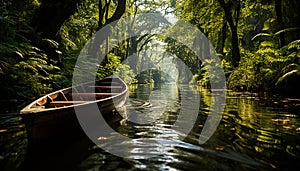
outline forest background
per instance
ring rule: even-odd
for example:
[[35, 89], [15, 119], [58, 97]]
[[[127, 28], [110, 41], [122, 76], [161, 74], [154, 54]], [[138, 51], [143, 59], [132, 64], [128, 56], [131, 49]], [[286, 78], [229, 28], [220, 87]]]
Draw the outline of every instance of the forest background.
[[[179, 0], [155, 0], [151, 1], [145, 0], [1, 0], [0, 11], [0, 90], [1, 88], [0, 99], [5, 100], [15, 99], [28, 101], [55, 90], [70, 86], [72, 82], [72, 75], [79, 52], [94, 33], [108, 24], [125, 16], [133, 16], [143, 13], [159, 13], [163, 15], [172, 15], [192, 24], [205, 34], [216, 50], [225, 72], [227, 89], [235, 91], [243, 91], [276, 94], [287, 96], [300, 96], [300, 47], [300, 1], [296, 0]], [[145, 34], [139, 36], [129, 37], [123, 42], [119, 43], [117, 47], [110, 51], [101, 64], [97, 73], [98, 79], [112, 74], [117, 70], [122, 73], [124, 79], [132, 77], [145, 57], [147, 49], [164, 44], [164, 49], [168, 52], [176, 55], [187, 65], [194, 75], [193, 79], [201, 86], [206, 88], [210, 88], [209, 77], [205, 64], [213, 61], [197, 61], [194, 54], [185, 46], [175, 41], [162, 36]], [[139, 74], [135, 79], [135, 83], [160, 83], [169, 81], [168, 75], [158, 70], [152, 69]], [[130, 67], [121, 62], [134, 53], [139, 55], [135, 67]], [[176, 81], [181, 82], [192, 81], [185, 79], [183, 74]], [[158, 58], [152, 58], [154, 62]]]

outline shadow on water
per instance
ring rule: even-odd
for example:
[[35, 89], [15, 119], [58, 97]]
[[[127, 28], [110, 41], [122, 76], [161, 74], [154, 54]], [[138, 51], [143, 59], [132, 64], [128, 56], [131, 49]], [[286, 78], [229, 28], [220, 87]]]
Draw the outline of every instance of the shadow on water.
[[[92, 150], [95, 145], [85, 134], [82, 130], [76, 130], [75, 129], [76, 133], [65, 134], [65, 136], [52, 139], [49, 138], [47, 141], [37, 142], [29, 142], [27, 150], [27, 154], [26, 159], [23, 165], [23, 170], [52, 170], [70, 170], [74, 171], [76, 170], [80, 170], [80, 163], [89, 156], [93, 154], [93, 150]], [[116, 129], [122, 124], [123, 120], [121, 116], [115, 113], [111, 113], [112, 118], [105, 118], [106, 121], [112, 129]], [[106, 135], [102, 135], [97, 139], [100, 141], [106, 138]], [[122, 116], [126, 115], [123, 112]], [[96, 129], [102, 128], [101, 126]]]
[[[0, 162], [1, 170], [231, 170], [293, 170], [300, 167], [300, 115], [299, 110], [295, 110], [296, 103], [285, 105], [284, 100], [248, 94], [240, 94], [229, 92], [226, 98], [226, 104], [221, 122], [212, 137], [205, 143], [200, 145], [198, 139], [211, 109], [211, 105], [214, 98], [209, 91], [200, 90], [195, 87], [187, 87], [179, 89], [177, 84], [166, 84], [156, 87], [149, 85], [137, 85], [131, 86], [127, 104], [128, 121], [112, 126], [115, 131], [99, 138], [99, 144], [105, 145], [109, 141], [117, 138], [116, 133], [131, 138], [121, 143], [113, 145], [117, 150], [128, 154], [130, 158], [124, 158], [116, 156], [104, 151], [83, 135], [70, 139], [62, 139], [58, 141], [50, 140], [39, 145], [32, 146], [27, 141], [25, 127], [17, 113], [0, 115]], [[188, 135], [176, 130], [172, 129], [172, 125], [177, 121], [181, 108], [181, 96], [187, 94], [183, 91], [200, 92], [200, 107], [198, 116], [191, 131]], [[186, 137], [182, 141], [179, 137]]]
[[[37, 141], [28, 137], [26, 126], [18, 113], [9, 113], [5, 114], [1, 114], [0, 119], [0, 170], [10, 171], [15, 170], [28, 170], [32, 171], [37, 170], [49, 171], [56, 170], [80, 170], [80, 162], [93, 153], [92, 149], [95, 144], [81, 131], [77, 131], [74, 133], [58, 137], [49, 137], [49, 138]], [[111, 128], [116, 129], [122, 122], [122, 117], [113, 112], [111, 118], [105, 118], [107, 123], [109, 124]], [[122, 113], [123, 117], [126, 114]]]
[[21, 166], [24, 161], [26, 154], [26, 148], [28, 143], [27, 140], [25, 126], [26, 125], [22, 124], [21, 119], [18, 115], [17, 113], [10, 113], [6, 114], [1, 114], [0, 119], [0, 169], [3, 170], [18, 170]]

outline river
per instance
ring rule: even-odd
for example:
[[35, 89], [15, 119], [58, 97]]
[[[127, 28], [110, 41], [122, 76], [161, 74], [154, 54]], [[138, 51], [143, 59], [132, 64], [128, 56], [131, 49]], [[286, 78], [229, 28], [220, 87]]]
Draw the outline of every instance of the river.
[[[63, 145], [44, 144], [36, 150], [35, 147], [28, 148], [29, 144], [27, 139], [25, 126], [16, 111], [19, 109], [15, 102], [3, 103], [0, 119], [0, 170], [103, 170], [198, 170], [293, 170], [300, 167], [300, 100], [245, 93], [227, 92], [221, 121], [216, 123], [216, 129], [205, 143], [199, 144], [199, 137], [205, 126], [208, 117], [213, 109], [212, 104], [217, 95], [207, 90], [194, 87], [190, 88], [180, 88], [175, 84], [164, 84], [156, 87], [150, 85], [132, 85], [129, 90], [126, 108], [128, 119], [114, 128], [114, 132], [99, 139], [99, 145], [123, 153], [126, 157], [116, 156], [92, 143], [86, 138], [79, 138]], [[111, 146], [108, 142], [116, 138], [116, 134], [128, 137], [127, 141]], [[177, 122], [183, 123], [180, 125], [192, 128], [186, 133], [172, 126]], [[188, 115], [194, 107], [198, 108], [196, 118]], [[199, 101], [190, 98], [190, 93], [199, 95]], [[188, 123], [186, 119], [181, 122], [181, 117], [192, 117]], [[187, 103], [183, 103], [184, 99]]]

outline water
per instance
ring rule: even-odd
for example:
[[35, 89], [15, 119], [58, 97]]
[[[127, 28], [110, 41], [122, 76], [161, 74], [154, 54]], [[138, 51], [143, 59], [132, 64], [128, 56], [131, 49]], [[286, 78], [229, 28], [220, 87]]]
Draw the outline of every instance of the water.
[[[75, 141], [56, 144], [43, 144], [38, 147], [31, 147], [27, 140], [25, 127], [17, 113], [9, 113], [3, 112], [0, 117], [0, 170], [7, 170], [139, 170], [271, 170], [292, 170], [300, 166], [300, 124], [299, 99], [282, 99], [274, 97], [259, 96], [254, 94], [242, 94], [231, 92], [227, 93], [225, 106], [221, 121], [216, 130], [206, 143], [200, 145], [198, 140], [207, 118], [212, 109], [211, 107], [215, 98], [210, 92], [192, 87], [180, 88], [174, 84], [166, 84], [156, 88], [151, 85], [131, 85], [127, 105], [128, 120], [113, 129], [117, 131], [99, 138], [99, 146], [110, 148], [111, 151], [118, 151], [129, 158], [118, 157], [103, 150], [85, 138], [79, 137]], [[187, 113], [187, 118], [181, 119], [179, 115], [181, 111], [191, 112], [196, 105], [190, 95], [200, 93], [199, 110], [195, 118]], [[193, 129], [187, 134], [181, 129], [176, 129], [173, 125], [177, 122]], [[118, 133], [130, 138], [116, 145], [108, 143], [118, 138]], [[190, 100], [190, 104], [182, 103], [183, 99]]]

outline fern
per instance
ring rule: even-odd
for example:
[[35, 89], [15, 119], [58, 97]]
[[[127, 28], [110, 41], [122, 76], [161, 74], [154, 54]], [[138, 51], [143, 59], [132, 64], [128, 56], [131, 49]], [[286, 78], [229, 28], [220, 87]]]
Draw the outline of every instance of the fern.
[[277, 86], [281, 83], [286, 79], [291, 76], [295, 74], [299, 74], [299, 70], [297, 69], [290, 71], [286, 73], [278, 79], [278, 80], [275, 85]]
[[43, 59], [39, 58], [32, 57], [28, 59], [30, 60], [29, 61], [33, 63], [36, 62], [37, 64], [41, 64], [46, 65], [47, 63], [48, 62]]
[[49, 39], [42, 39], [43, 41], [47, 42], [50, 46], [54, 48], [58, 48], [59, 47], [59, 43], [53, 40]]
[[274, 36], [278, 36], [282, 33], [284, 33], [298, 30], [300, 29], [297, 27], [291, 27], [293, 28], [288, 28], [277, 31], [279, 32], [274, 33]]
[[286, 73], [297, 68], [298, 65], [299, 67], [299, 64], [294, 63], [290, 63], [292, 64], [289, 64], [286, 66], [282, 68], [282, 72], [285, 73]]
[[300, 50], [300, 39], [298, 40], [296, 40], [291, 42], [287, 45], [288, 49], [288, 50], [292, 50], [295, 49]]
[[269, 33], [260, 33], [256, 35], [251, 39], [252, 41], [256, 39], [256, 38], [263, 37], [272, 37], [273, 35]]

